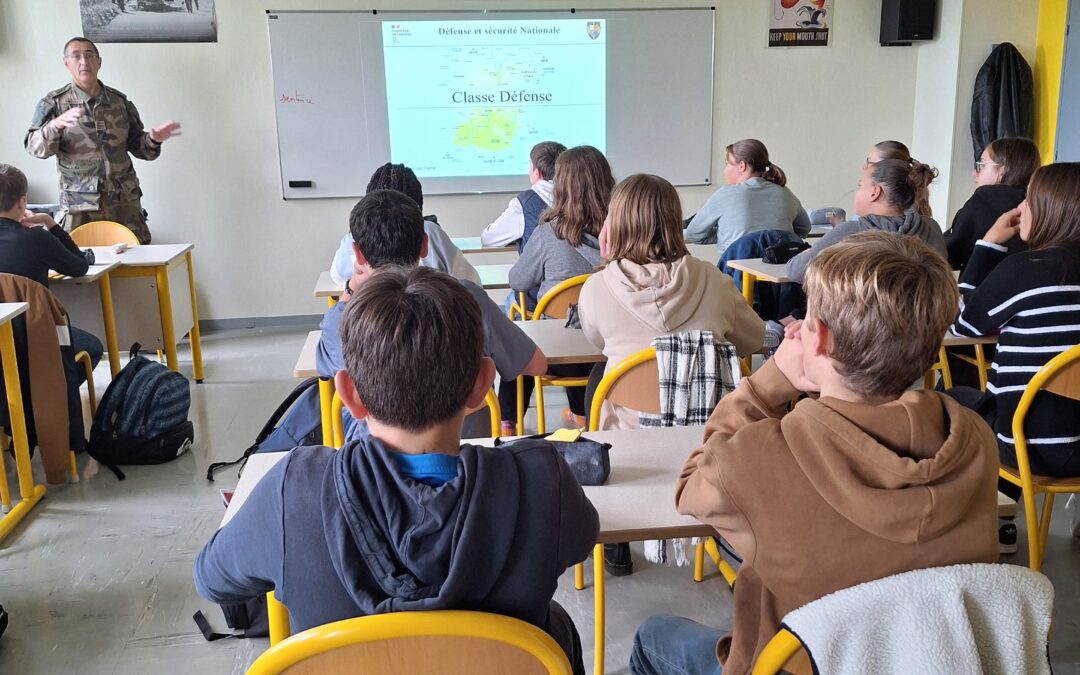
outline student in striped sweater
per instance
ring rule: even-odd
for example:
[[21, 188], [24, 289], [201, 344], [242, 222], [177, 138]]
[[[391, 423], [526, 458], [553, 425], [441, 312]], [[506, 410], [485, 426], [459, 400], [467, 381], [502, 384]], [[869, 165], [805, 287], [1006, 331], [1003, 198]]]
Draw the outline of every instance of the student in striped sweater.
[[[986, 394], [958, 386], [950, 391], [958, 400], [980, 411], [996, 431], [1002, 463], [1015, 468], [1016, 464], [1011, 425], [1014, 411], [1031, 376], [1051, 358], [1080, 342], [1080, 163], [1058, 163], [1036, 170], [1028, 187], [1026, 201], [1001, 216], [977, 244], [960, 280], [961, 312], [952, 329], [956, 334], [972, 336], [1000, 333]], [[1033, 473], [1061, 477], [1080, 476], [1080, 403], [1042, 391], [1027, 414], [1025, 429]], [[1030, 249], [1007, 257], [1006, 244], [1017, 233]]]

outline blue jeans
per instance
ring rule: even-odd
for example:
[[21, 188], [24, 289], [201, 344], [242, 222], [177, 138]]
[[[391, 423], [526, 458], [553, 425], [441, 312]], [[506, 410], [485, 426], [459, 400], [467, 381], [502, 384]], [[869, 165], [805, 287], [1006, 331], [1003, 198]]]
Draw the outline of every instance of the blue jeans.
[[658, 615], [649, 618], [640, 626], [635, 636], [630, 661], [630, 671], [636, 675], [717, 675], [722, 671], [716, 656], [716, 643], [727, 631], [714, 629], [686, 618], [667, 615]]
[[[100, 340], [95, 336], [88, 332], [73, 326], [69, 326], [72, 350], [76, 354], [81, 351], [87, 351], [91, 360], [92, 366], [96, 367], [103, 355], [103, 346]], [[76, 378], [81, 385], [86, 380], [85, 373], [82, 368], [78, 368]]]
[[85, 431], [83, 423], [81, 397], [78, 389], [86, 379], [85, 372], [79, 363], [78, 365], [71, 356], [81, 351], [87, 351], [91, 359], [92, 364], [95, 368], [102, 357], [103, 349], [101, 341], [89, 332], [69, 326], [72, 354], [62, 359], [68, 388], [68, 405], [70, 424], [70, 441], [71, 449], [76, 452], [82, 452], [85, 448]]

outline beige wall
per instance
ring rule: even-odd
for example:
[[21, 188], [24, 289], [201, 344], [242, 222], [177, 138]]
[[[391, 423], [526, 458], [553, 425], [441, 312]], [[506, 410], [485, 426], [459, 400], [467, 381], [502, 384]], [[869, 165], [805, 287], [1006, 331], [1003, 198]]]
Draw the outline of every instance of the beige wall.
[[[219, 43], [213, 44], [102, 44], [102, 80], [131, 96], [148, 125], [174, 118], [184, 123], [184, 136], [168, 142], [158, 162], [137, 164], [156, 242], [194, 241], [202, 318], [262, 317], [317, 313], [322, 305], [309, 296], [316, 274], [326, 266], [346, 225], [349, 200], [285, 202], [281, 199], [265, 14], [265, 9], [345, 9], [371, 6], [347, 0], [218, 0]], [[773, 160], [787, 171], [790, 185], [807, 207], [837, 204], [848, 207], [867, 147], [888, 136], [910, 143], [914, 132], [919, 48], [882, 48], [877, 45], [880, 4], [866, 0], [836, 0], [833, 44], [827, 48], [768, 49], [765, 45], [769, 4], [763, 0], [723, 0], [718, 3], [715, 82], [714, 181], [722, 181], [723, 145], [743, 137], [760, 137], [770, 148]], [[76, 0], [8, 0], [0, 4], [0, 79], [7, 95], [0, 111], [0, 159], [27, 170], [33, 200], [55, 200], [55, 164], [30, 158], [22, 149], [22, 137], [38, 97], [67, 81], [60, 57], [63, 41], [81, 31]], [[432, 197], [424, 211], [437, 213], [451, 235], [473, 235], [505, 206], [509, 194]], [[1031, 1], [992, 0], [1004, 8], [1005, 18], [981, 17], [970, 1], [962, 20], [1002, 31], [1017, 23], [1034, 38], [1035, 12], [1027, 13]], [[475, 0], [470, 8], [554, 8], [566, 5], [552, 2], [498, 2]], [[598, 7], [685, 6], [684, 0], [621, 0], [592, 5]], [[688, 213], [698, 209], [713, 189], [687, 188], [681, 190]], [[394, 9], [445, 9], [449, 3], [398, 0]], [[968, 50], [958, 60], [966, 65]]]

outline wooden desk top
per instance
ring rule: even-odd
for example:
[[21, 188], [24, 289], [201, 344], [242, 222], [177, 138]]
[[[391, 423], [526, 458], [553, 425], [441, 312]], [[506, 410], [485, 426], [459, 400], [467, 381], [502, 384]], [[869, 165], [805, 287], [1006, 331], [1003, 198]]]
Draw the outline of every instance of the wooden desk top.
[[328, 270], [320, 273], [313, 293], [314, 297], [335, 297], [341, 294], [344, 290], [344, 284], [338, 284], [333, 280]]
[[785, 274], [785, 264], [772, 264], [764, 263], [761, 258], [753, 258], [749, 259], [733, 260], [726, 263], [727, 266], [734, 269], [751, 273], [757, 280], [775, 283], [785, 283], [793, 281]]
[[500, 264], [478, 265], [474, 266], [480, 276], [481, 282], [481, 286], [485, 289], [509, 289], [508, 274], [514, 264], [508, 263], [506, 264]]
[[955, 335], [950, 331], [945, 336], [943, 340], [943, 346], [948, 347], [981, 344], [996, 344], [999, 336], [995, 335], [976, 337], [970, 337]]
[[310, 331], [307, 336], [294, 368], [293, 377], [300, 378], [317, 377], [319, 374], [316, 368], [316, 354], [317, 348], [322, 332], [321, 330]]
[[[705, 536], [713, 533], [712, 529], [691, 517], [677, 514], [674, 505], [675, 482], [683, 463], [692, 450], [701, 442], [703, 426], [681, 428], [624, 430], [586, 433], [588, 438], [613, 444], [610, 451], [611, 471], [608, 483], [603, 486], [585, 487], [585, 492], [599, 513], [601, 531], [598, 544], [679, 536]], [[240, 508], [258, 481], [288, 453], [255, 453], [249, 458], [221, 524], [227, 523]], [[482, 444], [492, 444], [492, 438], [477, 441]]]
[[696, 258], [709, 262], [715, 265], [720, 257], [716, 244], [699, 244], [687, 243], [687, 247], [691, 255]]
[[121, 254], [114, 254], [109, 246], [99, 246], [91, 247], [94, 252], [97, 261], [103, 263], [115, 261], [124, 266], [141, 267], [167, 265], [194, 248], [194, 244], [154, 244], [130, 247]]
[[117, 260], [99, 262], [90, 266], [86, 274], [80, 277], [72, 277], [60, 274], [54, 272], [50, 272], [49, 277], [50, 284], [73, 284], [78, 285], [96, 282], [100, 277], [116, 268], [120, 266], [121, 262]]
[[[499, 264], [477, 265], [475, 267], [481, 279], [481, 286], [486, 289], [509, 289], [508, 275], [513, 263]], [[324, 271], [319, 274], [313, 293], [314, 297], [336, 297], [344, 291], [344, 284], [337, 284], [331, 277], [329, 271]]]
[[[693, 449], [701, 444], [704, 426], [588, 432], [585, 437], [612, 445], [610, 452], [611, 472], [606, 485], [585, 487], [584, 491], [598, 512], [600, 521], [599, 544], [673, 537], [708, 536], [714, 533], [713, 529], [689, 516], [680, 515], [675, 511], [674, 496], [676, 479], [685, 460]], [[220, 525], [226, 524], [240, 508], [256, 484], [286, 453], [254, 453], [249, 459]], [[1015, 503], [998, 492], [998, 512], [1005, 515], [1015, 512]], [[475, 441], [481, 444], [492, 444], [492, 438]]]
[[6, 323], [25, 312], [28, 307], [28, 303], [24, 302], [15, 302], [11, 303], [0, 303], [0, 324]]
[[482, 244], [479, 236], [473, 237], [453, 237], [452, 241], [462, 253], [469, 254], [492, 252], [517, 252], [517, 247], [513, 245], [509, 246], [495, 246], [487, 247]]
[[544, 352], [549, 364], [570, 364], [603, 362], [605, 358], [600, 351], [587, 340], [582, 330], [564, 327], [565, 321], [560, 319], [531, 321], [514, 321], [516, 325]]

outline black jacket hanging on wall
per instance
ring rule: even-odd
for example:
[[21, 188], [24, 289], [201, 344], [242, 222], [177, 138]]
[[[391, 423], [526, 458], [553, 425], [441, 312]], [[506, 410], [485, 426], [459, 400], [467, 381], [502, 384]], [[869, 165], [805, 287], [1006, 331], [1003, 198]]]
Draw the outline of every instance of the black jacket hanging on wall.
[[977, 161], [983, 149], [992, 141], [1006, 137], [1020, 137], [1031, 138], [1033, 129], [1033, 80], [1031, 67], [1012, 43], [1005, 42], [996, 46], [979, 71], [975, 81], [972, 104], [971, 129], [975, 160]]

